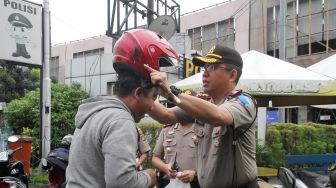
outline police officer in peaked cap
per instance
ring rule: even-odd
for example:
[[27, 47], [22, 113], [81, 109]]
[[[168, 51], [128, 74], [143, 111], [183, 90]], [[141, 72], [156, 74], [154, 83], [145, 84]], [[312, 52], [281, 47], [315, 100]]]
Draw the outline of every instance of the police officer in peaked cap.
[[24, 16], [22, 14], [16, 13], [12, 13], [8, 18], [8, 22], [11, 24], [12, 28], [12, 32], [10, 36], [15, 39], [16, 45], [16, 52], [12, 53], [12, 56], [15, 57], [19, 57], [21, 56], [28, 59], [31, 58], [30, 54], [27, 52], [26, 45], [29, 41], [28, 36], [27, 38], [27, 33], [33, 26], [29, 20]]

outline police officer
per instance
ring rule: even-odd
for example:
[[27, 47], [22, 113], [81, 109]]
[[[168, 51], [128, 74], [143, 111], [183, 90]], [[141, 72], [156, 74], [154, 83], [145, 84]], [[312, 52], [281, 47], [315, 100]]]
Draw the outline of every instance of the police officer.
[[141, 170], [143, 169], [143, 165], [147, 159], [148, 158], [148, 154], [151, 149], [148, 142], [147, 141], [143, 132], [139, 127], [137, 127], [138, 131], [139, 138], [138, 145], [138, 157], [136, 161], [136, 168], [137, 170]]
[[[245, 188], [255, 188], [259, 187], [257, 180], [256, 150], [255, 129], [255, 121], [257, 113], [257, 106], [253, 99], [249, 96], [239, 91], [234, 90], [242, 73], [243, 63], [242, 59], [239, 53], [233, 49], [224, 46], [216, 45], [204, 56], [196, 57], [191, 60], [197, 66], [204, 66], [203, 79], [202, 78], [204, 92], [210, 96], [212, 99], [208, 102], [195, 97], [186, 95], [177, 88], [173, 87], [169, 87], [165, 74], [150, 68], [146, 68], [151, 72], [151, 78], [153, 83], [160, 85], [161, 89], [160, 94], [173, 102], [177, 107], [169, 109], [156, 102], [149, 115], [163, 124], [179, 122], [187, 116], [195, 118], [195, 134], [197, 135], [196, 158], [197, 174], [200, 185], [205, 188], [230, 188], [234, 187]], [[178, 99], [172, 97], [172, 92]]]
[[12, 53], [12, 54], [13, 57], [17, 57], [21, 56], [28, 59], [32, 57], [30, 55], [27, 51], [26, 46], [25, 44], [29, 42], [29, 40], [27, 36], [27, 34], [33, 26], [29, 20], [24, 16], [22, 14], [16, 13], [12, 13], [8, 18], [8, 22], [11, 24], [12, 28], [12, 32], [10, 36], [15, 39], [16, 45], [16, 52]]
[[[162, 130], [156, 144], [155, 149], [154, 147], [152, 162], [154, 167], [160, 171], [159, 176], [157, 188], [163, 188], [169, 184], [169, 178], [177, 178], [186, 183], [190, 183], [192, 188], [199, 188], [196, 172], [195, 164], [195, 145], [196, 137], [192, 123], [184, 123], [183, 126], [179, 123], [173, 125], [166, 125]], [[177, 169], [172, 168], [174, 163]], [[178, 172], [182, 172], [177, 175]]]

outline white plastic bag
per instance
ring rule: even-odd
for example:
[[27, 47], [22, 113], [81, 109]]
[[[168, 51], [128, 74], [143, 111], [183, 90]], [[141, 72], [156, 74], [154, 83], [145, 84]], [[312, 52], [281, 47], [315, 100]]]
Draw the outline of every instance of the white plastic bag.
[[170, 183], [164, 188], [191, 188], [190, 185], [190, 183], [185, 183], [180, 180], [176, 179], [170, 179]]

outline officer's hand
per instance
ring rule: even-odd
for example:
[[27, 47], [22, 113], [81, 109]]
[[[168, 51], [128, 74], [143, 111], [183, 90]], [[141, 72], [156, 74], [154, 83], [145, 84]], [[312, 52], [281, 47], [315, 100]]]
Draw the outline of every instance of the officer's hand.
[[156, 183], [157, 183], [157, 179], [155, 171], [152, 169], [147, 169], [143, 171], [149, 175], [151, 180], [150, 187], [151, 188], [155, 187]]
[[171, 170], [171, 165], [170, 164], [166, 164], [166, 168], [165, 172], [169, 177], [174, 179], [176, 177], [177, 173], [177, 171], [172, 169]]
[[154, 85], [159, 85], [160, 91], [159, 91], [161, 96], [166, 97], [164, 98], [168, 97], [168, 94], [170, 91], [169, 85], [167, 79], [167, 75], [164, 73], [158, 71], [146, 65], [144, 65], [145, 69], [149, 71], [150, 72], [151, 80]]
[[185, 170], [180, 174], [182, 175], [177, 176], [178, 179], [185, 183], [188, 183], [193, 181], [196, 173], [195, 172], [194, 170]]
[[138, 170], [139, 172], [141, 165], [139, 161], [138, 160], [136, 163], [136, 170]]

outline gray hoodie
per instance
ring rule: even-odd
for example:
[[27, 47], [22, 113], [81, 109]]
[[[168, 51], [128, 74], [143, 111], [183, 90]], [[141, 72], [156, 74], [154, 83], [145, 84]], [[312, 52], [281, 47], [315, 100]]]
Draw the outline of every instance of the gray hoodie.
[[79, 106], [75, 121], [76, 129], [73, 138], [70, 150], [69, 163], [66, 173], [67, 185], [68, 188], [75, 188], [79, 187], [84, 188], [141, 188], [149, 187], [150, 183], [150, 178], [148, 174], [144, 172], [138, 172], [135, 167], [136, 163], [137, 144], [138, 138], [135, 121], [130, 111], [124, 103], [115, 97], [107, 96], [100, 96], [93, 98], [87, 99], [84, 103]]

